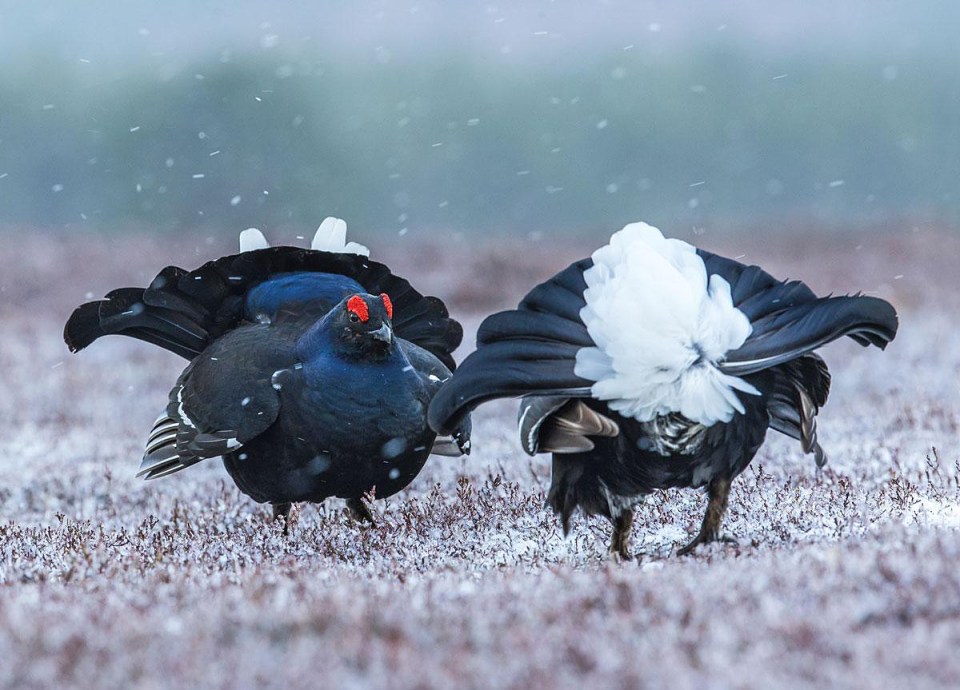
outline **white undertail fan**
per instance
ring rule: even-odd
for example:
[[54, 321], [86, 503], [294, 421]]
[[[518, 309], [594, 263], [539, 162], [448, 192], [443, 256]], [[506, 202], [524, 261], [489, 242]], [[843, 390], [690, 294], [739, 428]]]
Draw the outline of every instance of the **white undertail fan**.
[[270, 248], [270, 246], [262, 232], [256, 228], [248, 228], [240, 233], [239, 238], [240, 253]]
[[708, 277], [704, 263], [693, 246], [676, 239], [665, 239], [658, 229], [643, 223], [634, 223], [613, 235], [609, 243], [592, 254], [593, 265], [582, 274], [587, 287], [583, 294], [585, 305], [580, 311], [580, 318], [595, 345], [578, 350], [575, 375], [593, 382], [591, 394], [622, 415], [644, 422], [674, 412], [706, 426], [730, 419], [734, 413], [745, 411], [735, 391], [756, 396], [760, 391], [739, 378], [725, 373], [718, 367], [729, 352], [742, 346], [752, 331], [748, 318], [733, 305], [730, 284], [717, 273]]
[[[332, 217], [326, 217], [318, 228], [311, 242], [311, 250], [337, 253], [354, 254], [364, 256], [370, 256], [370, 250], [365, 246], [355, 242], [346, 242], [347, 226], [344, 220]], [[240, 253], [269, 248], [269, 244], [262, 232], [256, 228], [248, 228], [240, 233], [239, 239]]]
[[[655, 227], [636, 222], [613, 235], [609, 243], [533, 289], [516, 309], [489, 316], [478, 330], [478, 346], [431, 403], [429, 418], [435, 429], [447, 429], [472, 408], [492, 398], [534, 395], [600, 399], [621, 416], [645, 422], [666, 414], [678, 414], [705, 426], [728, 421], [744, 409], [742, 400], [761, 393], [748, 379], [750, 374], [784, 364], [784, 376], [820, 371], [813, 349], [845, 335], [864, 345], [885, 346], [897, 332], [897, 317], [893, 307], [882, 299], [860, 296], [819, 298], [801, 281], [780, 282], [756, 266], [748, 266], [697, 249], [683, 241], [665, 238]], [[800, 438], [804, 403], [816, 407], [825, 401], [829, 378], [824, 367], [813, 392], [781, 396], [782, 422], [772, 421], [771, 426]]]

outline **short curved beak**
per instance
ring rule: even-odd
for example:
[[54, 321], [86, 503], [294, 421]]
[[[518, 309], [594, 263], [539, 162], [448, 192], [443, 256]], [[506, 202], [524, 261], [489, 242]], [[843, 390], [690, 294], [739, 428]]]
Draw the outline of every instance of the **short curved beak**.
[[369, 333], [370, 336], [375, 339], [389, 344], [392, 340], [392, 329], [389, 323], [385, 322], [378, 329]]

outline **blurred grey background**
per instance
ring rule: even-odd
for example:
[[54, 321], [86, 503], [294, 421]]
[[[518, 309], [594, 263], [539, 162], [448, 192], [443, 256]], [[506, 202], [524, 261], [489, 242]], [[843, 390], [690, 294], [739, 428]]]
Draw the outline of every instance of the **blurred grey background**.
[[325, 215], [337, 215], [367, 232], [418, 234], [445, 231], [497, 234], [608, 232], [641, 217], [669, 229], [765, 222], [771, 229], [807, 221], [834, 228], [907, 222], [957, 225], [960, 210], [960, 4], [954, 1], [900, 2], [861, 0], [792, 3], [622, 2], [284, 2], [166, 0], [3, 2], [0, 15], [0, 227], [96, 232], [197, 230], [234, 233], [242, 227], [313, 229]]

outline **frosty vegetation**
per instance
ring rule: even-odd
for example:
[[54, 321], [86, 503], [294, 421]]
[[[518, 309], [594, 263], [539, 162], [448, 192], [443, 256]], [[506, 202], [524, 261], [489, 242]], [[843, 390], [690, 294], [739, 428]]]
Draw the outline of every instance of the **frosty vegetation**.
[[[725, 529], [738, 543], [705, 547], [685, 559], [671, 553], [700, 523], [704, 498], [691, 490], [655, 493], [637, 513], [633, 545], [637, 562], [619, 563], [608, 558], [606, 522], [576, 518], [568, 539], [542, 503], [549, 483], [549, 459], [523, 456], [515, 439], [514, 404], [483, 407], [475, 420], [473, 455], [467, 459], [433, 458], [409, 489], [376, 505], [377, 527], [356, 525], [337, 502], [295, 509], [290, 537], [268, 519], [269, 510], [240, 495], [216, 459], [154, 483], [134, 479], [147, 432], [182, 364], [176, 357], [131, 340], [108, 338], [78, 356], [69, 356], [58, 335], [72, 306], [120, 284], [145, 284], [166, 261], [192, 266], [233, 248], [205, 242], [123, 238], [100, 244], [35, 237], [0, 257], [0, 369], [2, 376], [0, 455], [0, 683], [10, 687], [342, 687], [442, 688], [474, 686], [552, 687], [957, 687], [960, 683], [960, 497], [958, 275], [950, 263], [960, 250], [955, 237], [906, 228], [848, 239], [791, 239], [684, 238], [764, 266], [781, 277], [804, 277], [817, 292], [862, 290], [892, 300], [901, 312], [901, 332], [886, 353], [838, 343], [823, 352], [834, 376], [831, 398], [818, 423], [829, 466], [820, 473], [795, 442], [772, 433], [748, 471], [734, 483]], [[591, 249], [589, 244], [559, 247], [520, 242], [483, 250], [455, 242], [442, 258], [429, 246], [371, 244], [376, 255], [463, 315], [469, 342], [483, 312], [516, 302], [526, 287]]]

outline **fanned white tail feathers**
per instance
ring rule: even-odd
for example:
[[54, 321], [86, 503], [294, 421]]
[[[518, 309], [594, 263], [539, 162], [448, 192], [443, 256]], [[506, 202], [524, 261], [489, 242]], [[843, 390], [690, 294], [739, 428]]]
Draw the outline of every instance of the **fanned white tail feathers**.
[[345, 220], [329, 217], [322, 221], [316, 232], [311, 244], [311, 249], [336, 253], [350, 253], [369, 257], [370, 251], [366, 246], [353, 242], [346, 242], [347, 226]]
[[248, 228], [240, 233], [239, 239], [240, 253], [268, 248], [270, 246], [263, 234], [258, 228]]
[[596, 346], [580, 349], [576, 358], [575, 375], [593, 381], [592, 394], [618, 412], [643, 422], [673, 411], [703, 425], [729, 421], [735, 413], [745, 410], [735, 391], [756, 395], [760, 392], [741, 378], [722, 373], [716, 366], [728, 352], [741, 346], [753, 330], [747, 317], [733, 305], [729, 283], [718, 275], [707, 276], [705, 265], [693, 246], [680, 240], [664, 238], [658, 229], [643, 223], [632, 223], [613, 235], [609, 243], [593, 253], [593, 266], [584, 272], [586, 305], [579, 314]]
[[[332, 217], [326, 217], [319, 226], [312, 240], [311, 245], [312, 250], [336, 253], [345, 253], [369, 256], [371, 251], [365, 246], [355, 242], [346, 242], [347, 225], [344, 220]], [[255, 228], [249, 228], [240, 233], [239, 241], [241, 253], [271, 247], [262, 232]]]

